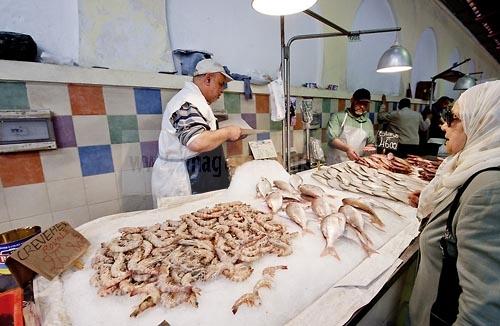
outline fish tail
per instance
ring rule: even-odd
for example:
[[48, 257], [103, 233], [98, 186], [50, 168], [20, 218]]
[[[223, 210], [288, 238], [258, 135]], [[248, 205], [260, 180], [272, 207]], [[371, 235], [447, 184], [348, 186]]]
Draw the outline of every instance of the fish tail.
[[337, 252], [335, 248], [333, 246], [327, 247], [329, 246], [325, 247], [323, 251], [320, 256], [323, 257], [327, 255], [333, 256], [339, 260], [339, 261], [341, 260], [340, 257]]

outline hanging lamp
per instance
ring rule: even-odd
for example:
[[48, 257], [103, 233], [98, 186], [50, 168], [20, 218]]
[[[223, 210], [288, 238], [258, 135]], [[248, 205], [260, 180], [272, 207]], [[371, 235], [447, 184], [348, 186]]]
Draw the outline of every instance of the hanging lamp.
[[476, 85], [476, 79], [475, 79], [469, 75], [465, 75], [463, 76], [457, 80], [453, 88], [455, 90], [467, 90], [467, 89]]
[[252, 7], [257, 11], [265, 15], [282, 16], [298, 13], [308, 9], [314, 5], [318, 0], [252, 0]]
[[391, 73], [405, 71], [412, 69], [412, 65], [411, 56], [408, 50], [402, 46], [396, 41], [389, 49], [384, 52], [378, 63], [377, 69], [376, 71], [380, 73]]

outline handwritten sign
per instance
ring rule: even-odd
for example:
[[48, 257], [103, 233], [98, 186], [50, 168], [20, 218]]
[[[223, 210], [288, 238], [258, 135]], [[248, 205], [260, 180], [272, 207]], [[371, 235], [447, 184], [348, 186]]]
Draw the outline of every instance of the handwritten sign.
[[253, 141], [249, 141], [249, 145], [254, 158], [255, 159], [261, 159], [276, 158], [277, 154], [273, 143], [271, 139], [265, 139], [267, 140]]
[[11, 255], [7, 260], [6, 263], [19, 284], [23, 284], [29, 276], [29, 270], [39, 274], [50, 280], [70, 267], [86, 250], [90, 245], [89, 241], [79, 233], [72, 228], [67, 222], [60, 222], [27, 241], [15, 251]]
[[385, 149], [393, 150], [397, 150], [399, 142], [399, 135], [397, 134], [385, 131], [379, 131], [377, 134], [377, 147]]

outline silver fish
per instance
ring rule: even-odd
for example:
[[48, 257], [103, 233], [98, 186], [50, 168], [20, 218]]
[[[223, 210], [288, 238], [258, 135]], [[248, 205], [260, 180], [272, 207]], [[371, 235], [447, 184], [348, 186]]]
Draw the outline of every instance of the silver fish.
[[299, 185], [299, 190], [301, 193], [302, 194], [313, 197], [321, 197], [325, 195], [325, 193], [323, 189], [322, 188], [315, 185], [308, 184], [304, 184], [300, 186]]
[[312, 201], [311, 208], [314, 213], [320, 218], [324, 218], [324, 217], [333, 213], [333, 211], [331, 207], [327, 201], [325, 199], [320, 197], [321, 198], [316, 198]]
[[343, 199], [342, 200], [343, 204], [349, 205], [362, 210], [368, 213], [369, 214], [371, 223], [375, 224], [381, 227], [384, 227], [384, 224], [373, 209], [361, 199], [351, 198], [345, 198]]
[[289, 193], [293, 193], [296, 192], [294, 188], [288, 183], [284, 181], [280, 180], [274, 180], [273, 182], [274, 186], [280, 189]]
[[357, 229], [358, 231], [362, 232], [364, 229], [364, 221], [362, 216], [360, 212], [358, 211], [353, 207], [345, 204], [339, 208], [339, 212], [343, 213], [346, 216], [347, 222]]
[[298, 187], [303, 184], [303, 180], [298, 174], [294, 174], [290, 176], [289, 182], [294, 189], [298, 191]]
[[307, 229], [307, 219], [305, 211], [302, 205], [297, 203], [292, 202], [287, 205], [285, 209], [286, 213], [290, 219], [300, 226], [303, 230], [304, 233], [312, 233], [311, 231]]
[[256, 186], [257, 194], [257, 195], [262, 197], [265, 198], [272, 190], [272, 186], [268, 179], [262, 177]]
[[334, 256], [340, 261], [340, 257], [334, 247], [334, 242], [343, 234], [345, 227], [345, 223], [342, 222], [343, 214], [335, 213], [327, 216], [322, 220], [321, 225], [321, 229], [322, 233], [326, 240], [326, 246], [320, 256], [330, 255]]
[[274, 213], [278, 212], [282, 207], [283, 202], [283, 198], [281, 192], [279, 191], [271, 191], [266, 197], [266, 202], [268, 206], [271, 210]]

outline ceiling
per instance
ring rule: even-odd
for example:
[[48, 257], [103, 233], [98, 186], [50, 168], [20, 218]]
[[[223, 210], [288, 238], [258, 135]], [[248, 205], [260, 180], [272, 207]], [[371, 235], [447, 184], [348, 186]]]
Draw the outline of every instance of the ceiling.
[[438, 0], [441, 2], [450, 10], [475, 37], [490, 54], [500, 63], [500, 12], [497, 0]]

